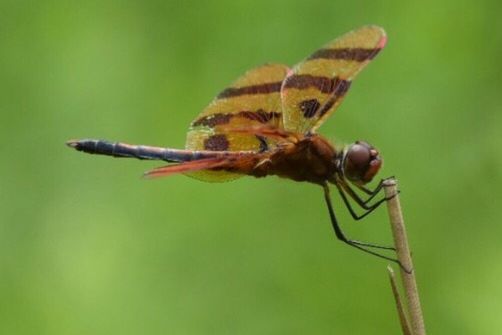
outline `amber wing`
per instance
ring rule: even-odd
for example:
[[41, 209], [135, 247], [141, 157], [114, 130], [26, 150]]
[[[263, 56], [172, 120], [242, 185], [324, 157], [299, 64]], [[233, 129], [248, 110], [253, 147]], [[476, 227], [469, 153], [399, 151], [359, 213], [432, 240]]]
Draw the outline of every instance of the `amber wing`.
[[[191, 124], [187, 136], [186, 149], [193, 150], [234, 151], [261, 151], [270, 149], [275, 144], [273, 139], [267, 137], [239, 131], [232, 131], [232, 129], [239, 130], [250, 128], [269, 127], [282, 127], [281, 97], [280, 93], [282, 84], [289, 70], [287, 66], [279, 64], [267, 64], [251, 70], [246, 73], [218, 95], [210, 105], [203, 110], [201, 114], [196, 117]], [[240, 176], [229, 172], [208, 170], [189, 174], [190, 176], [207, 181], [225, 181], [234, 179]]]
[[313, 132], [336, 110], [347, 92], [353, 79], [378, 53], [386, 44], [386, 35], [384, 30], [377, 26], [366, 26], [350, 32], [334, 40], [315, 52], [306, 59], [294, 67], [292, 72], [288, 75], [283, 84], [281, 93], [282, 99], [283, 121], [285, 130], [302, 133]]

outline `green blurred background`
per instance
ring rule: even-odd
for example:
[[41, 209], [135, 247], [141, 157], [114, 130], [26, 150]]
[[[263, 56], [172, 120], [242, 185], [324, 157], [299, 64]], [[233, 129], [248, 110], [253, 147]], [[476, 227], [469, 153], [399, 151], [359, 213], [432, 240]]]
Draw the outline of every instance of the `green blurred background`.
[[[386, 272], [386, 262], [349, 248], [335, 240], [319, 187], [272, 178], [258, 180], [247, 177], [231, 183], [209, 184], [181, 176], [152, 181], [140, 179], [141, 173], [159, 163], [82, 155], [63, 146], [69, 138], [96, 137], [144, 144], [183, 147], [188, 123], [224, 87], [249, 68], [267, 62], [294, 64], [329, 40], [367, 23], [379, 24], [387, 30], [390, 42], [376, 60], [359, 76], [340, 110], [320, 130], [326, 137], [349, 141], [365, 139], [379, 147], [386, 161], [381, 176], [397, 175], [402, 193], [402, 203], [414, 255], [426, 324], [430, 334], [497, 334], [502, 327], [502, 229], [500, 209], [502, 122], [501, 98], [502, 4], [496, 1], [388, 1], [222, 1], [216, 2], [166, 1], [0, 1], [0, 9], [0, 295], [0, 334], [399, 334], [399, 328]], [[350, 236], [383, 244], [391, 239], [385, 208], [359, 223], [352, 220], [337, 195], [333, 196], [341, 223]]]

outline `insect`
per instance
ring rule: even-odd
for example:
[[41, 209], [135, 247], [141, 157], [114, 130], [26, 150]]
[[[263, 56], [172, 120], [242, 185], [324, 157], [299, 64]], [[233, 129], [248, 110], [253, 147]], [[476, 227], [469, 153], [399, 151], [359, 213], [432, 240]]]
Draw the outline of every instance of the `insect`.
[[[301, 182], [309, 182], [322, 186], [332, 225], [338, 239], [355, 248], [392, 261], [396, 260], [376, 252], [371, 248], [394, 249], [347, 238], [339, 226], [331, 201], [329, 184], [335, 185], [352, 217], [358, 221], [378, 207], [386, 198], [370, 203], [382, 188], [383, 179], [373, 190], [363, 186], [372, 180], [382, 166], [382, 159], [377, 149], [366, 142], [360, 141], [341, 147], [333, 145], [316, 131], [340, 105], [357, 74], [374, 58], [385, 45], [387, 38], [384, 30], [377, 26], [365, 26], [349, 32], [329, 43], [292, 68], [281, 64], [267, 64], [250, 70], [221, 92], [190, 124], [186, 142], [186, 149], [173, 149], [88, 139], [67, 141], [68, 145], [77, 150], [93, 154], [167, 161], [168, 165], [146, 172], [147, 177], [159, 177], [182, 173], [204, 181], [227, 181], [246, 175], [258, 178], [273, 175]], [[348, 197], [352, 198], [365, 212], [358, 216], [350, 204]], [[368, 196], [365, 200], [360, 195], [361, 191]], [[353, 188], [360, 189], [358, 194]]]

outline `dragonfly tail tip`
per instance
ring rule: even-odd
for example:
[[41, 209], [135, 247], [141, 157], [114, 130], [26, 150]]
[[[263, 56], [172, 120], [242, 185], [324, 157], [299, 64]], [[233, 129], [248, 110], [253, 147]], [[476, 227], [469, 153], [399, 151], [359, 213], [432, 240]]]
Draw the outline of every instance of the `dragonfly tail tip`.
[[77, 148], [79, 144], [79, 141], [77, 140], [70, 140], [66, 142], [66, 145], [72, 148]]

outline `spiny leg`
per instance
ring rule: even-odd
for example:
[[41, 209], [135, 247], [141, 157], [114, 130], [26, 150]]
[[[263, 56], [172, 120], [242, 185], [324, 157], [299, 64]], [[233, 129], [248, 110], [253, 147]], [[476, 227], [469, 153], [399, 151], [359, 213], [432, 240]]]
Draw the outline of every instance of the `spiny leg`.
[[338, 224], [333, 207], [331, 201], [329, 188], [328, 184], [324, 184], [323, 187], [325, 200], [327, 205], [330, 217], [331, 222], [336, 235], [338, 239], [347, 244], [361, 250], [365, 252], [376, 256], [400, 264], [398, 260], [378, 253], [366, 248], [375, 248], [389, 250], [395, 250], [395, 248], [368, 243], [355, 240], [348, 239], [343, 232]]

